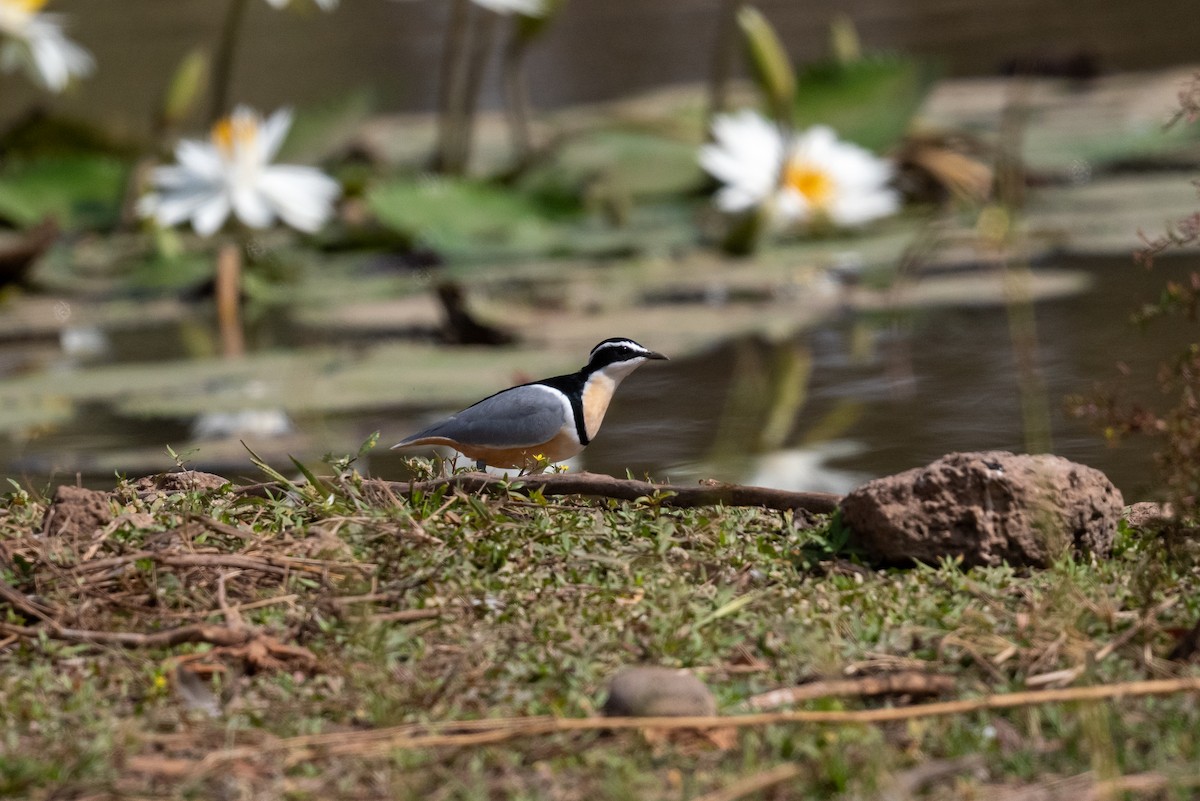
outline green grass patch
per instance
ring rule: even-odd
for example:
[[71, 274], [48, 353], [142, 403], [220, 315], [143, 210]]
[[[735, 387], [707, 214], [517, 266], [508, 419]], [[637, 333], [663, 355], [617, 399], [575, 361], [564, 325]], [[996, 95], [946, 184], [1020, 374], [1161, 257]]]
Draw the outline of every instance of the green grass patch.
[[[854, 540], [837, 524], [752, 508], [670, 509], [651, 503], [472, 495], [443, 489], [404, 497], [400, 489], [365, 480], [342, 461], [336, 478], [279, 482], [266, 491], [129, 484], [93, 497], [99, 518], [60, 517], [43, 529], [47, 500], [25, 491], [10, 492], [0, 510], [0, 578], [71, 629], [149, 634], [192, 624], [226, 627], [235, 618], [278, 644], [311, 653], [311, 663], [276, 650], [267, 661], [242, 648], [195, 642], [159, 649], [71, 643], [47, 635], [0, 637], [0, 700], [5, 711], [0, 792], [29, 798], [95, 793], [188, 797], [235, 794], [269, 798], [692, 798], [789, 763], [798, 771], [769, 798], [873, 796], [923, 764], [969, 757], [983, 760], [943, 789], [1044, 783], [1093, 770], [1100, 778], [1146, 773], [1164, 777], [1163, 798], [1182, 798], [1200, 760], [1200, 707], [1190, 694], [984, 712], [876, 726], [783, 725], [743, 728], [727, 740], [647, 736], [636, 731], [563, 733], [467, 747], [324, 753], [318, 748], [292, 761], [268, 749], [282, 737], [361, 732], [405, 724], [547, 715], [582, 717], [597, 713], [608, 677], [625, 664], [689, 667], [708, 684], [726, 714], [756, 693], [817, 679], [919, 669], [953, 677], [958, 698], [1026, 689], [1029, 678], [1080, 667], [1076, 685], [1116, 682], [1195, 672], [1161, 657], [1200, 613], [1193, 549], [1124, 531], [1113, 559], [1063, 562], [1040, 572], [936, 566], [880, 571], [845, 557]], [[807, 709], [852, 709], [906, 705], [914, 698], [822, 698]], [[30, 611], [0, 602], [6, 628], [47, 628]], [[231, 747], [240, 755], [208, 764], [204, 757]]]

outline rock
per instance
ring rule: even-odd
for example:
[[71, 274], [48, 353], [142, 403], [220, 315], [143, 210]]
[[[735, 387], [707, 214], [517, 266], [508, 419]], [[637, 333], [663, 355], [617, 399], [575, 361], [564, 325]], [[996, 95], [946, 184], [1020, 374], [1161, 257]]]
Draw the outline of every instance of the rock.
[[602, 709], [604, 715], [626, 717], [681, 716], [711, 716], [716, 714], [716, 701], [705, 684], [688, 670], [659, 667], [631, 667], [622, 669], [610, 680], [607, 699]]
[[1109, 553], [1124, 504], [1120, 493], [1102, 472], [1052, 455], [1017, 455], [1001, 451], [948, 454], [925, 467], [868, 482], [850, 493], [841, 503], [842, 520], [855, 533], [851, 542], [870, 559], [884, 564], [932, 563], [947, 557], [962, 559], [964, 566], [1008, 564], [1026, 566], [1046, 566], [1066, 550], [1101, 555]]
[[51, 503], [43, 517], [42, 532], [44, 536], [63, 537], [70, 539], [90, 537], [110, 523], [114, 518], [112, 498], [109, 493], [84, 488], [62, 485], [55, 489]]

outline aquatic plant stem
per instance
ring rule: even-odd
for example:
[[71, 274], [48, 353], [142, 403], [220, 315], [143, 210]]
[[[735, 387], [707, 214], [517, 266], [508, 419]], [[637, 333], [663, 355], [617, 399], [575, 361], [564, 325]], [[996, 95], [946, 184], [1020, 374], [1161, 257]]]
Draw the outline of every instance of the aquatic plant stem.
[[503, 78], [506, 107], [506, 114], [510, 128], [511, 139], [518, 170], [522, 169], [531, 160], [533, 149], [532, 136], [530, 127], [531, 109], [528, 88], [524, 72], [524, 63], [530, 39], [524, 36], [513, 35], [506, 48], [503, 65]]
[[466, 62], [470, 37], [470, 0], [452, 0], [442, 53], [438, 102], [438, 129], [436, 150], [432, 167], [437, 172], [447, 172], [456, 150], [458, 110], [465, 92]]
[[493, 12], [477, 10], [475, 17], [474, 41], [468, 58], [463, 103], [459, 110], [457, 150], [455, 157], [456, 174], [465, 173], [470, 159], [477, 106], [486, 65], [491, 52], [499, 15]]
[[214, 124], [229, 112], [228, 104], [237, 45], [244, 22], [249, 0], [230, 0], [225, 16], [213, 61], [213, 76], [208, 117], [210, 124]]
[[[1017, 223], [1024, 197], [1025, 173], [1022, 157], [1023, 137], [1029, 114], [1029, 81], [1017, 78], [1012, 86], [1001, 118], [1000, 131], [1000, 162], [996, 171], [998, 203], [985, 211], [981, 218], [983, 232], [1003, 254], [1004, 285], [1010, 338], [1017, 370], [1025, 449], [1029, 453], [1049, 453], [1052, 449], [1050, 417], [1046, 387], [1038, 363], [1038, 336], [1031, 288], [1032, 274], [1026, 259], [1012, 256], [1021, 245], [1018, 239]], [[990, 213], [990, 222], [984, 217]]]
[[220, 246], [217, 256], [215, 287], [215, 299], [222, 354], [227, 358], [235, 358], [243, 356], [245, 352], [245, 342], [241, 316], [241, 292], [243, 259], [241, 245], [233, 242], [226, 242]]
[[717, 29], [711, 70], [708, 87], [708, 105], [705, 118], [705, 131], [706, 141], [712, 141], [712, 122], [714, 117], [727, 111], [729, 104], [729, 85], [739, 44], [736, 14], [742, 0], [722, 0], [717, 16]]
[[470, 156], [475, 113], [484, 67], [490, 51], [497, 15], [476, 9], [469, 0], [453, 0], [442, 58], [442, 85], [439, 94], [439, 121], [437, 145], [432, 167], [435, 171], [450, 175], [460, 175], [465, 172]]

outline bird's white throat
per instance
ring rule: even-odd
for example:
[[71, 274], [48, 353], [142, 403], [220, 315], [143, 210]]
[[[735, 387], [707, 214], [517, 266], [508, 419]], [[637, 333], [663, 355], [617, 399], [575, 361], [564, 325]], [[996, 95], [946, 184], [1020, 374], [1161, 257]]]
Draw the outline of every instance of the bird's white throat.
[[616, 389], [624, 378], [646, 360], [641, 357], [611, 364], [590, 375], [584, 387], [582, 398], [582, 404], [586, 434], [589, 440], [595, 437], [599, 431], [602, 421]]

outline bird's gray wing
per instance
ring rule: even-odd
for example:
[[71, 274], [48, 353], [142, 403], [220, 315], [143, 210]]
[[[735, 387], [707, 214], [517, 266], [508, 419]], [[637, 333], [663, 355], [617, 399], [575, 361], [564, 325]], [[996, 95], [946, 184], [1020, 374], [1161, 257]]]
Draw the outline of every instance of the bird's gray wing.
[[517, 387], [495, 394], [456, 414], [406, 438], [400, 445], [431, 437], [442, 437], [462, 443], [490, 447], [529, 447], [543, 444], [553, 439], [565, 423], [569, 408], [564, 402], [560, 393], [547, 387], [534, 384]]

